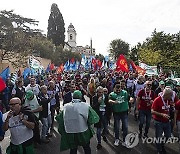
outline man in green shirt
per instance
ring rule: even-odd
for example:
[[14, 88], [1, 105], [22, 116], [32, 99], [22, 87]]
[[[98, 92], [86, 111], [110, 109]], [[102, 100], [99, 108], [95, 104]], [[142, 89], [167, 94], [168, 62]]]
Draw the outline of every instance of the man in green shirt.
[[115, 139], [114, 145], [117, 146], [118, 146], [120, 141], [119, 138], [120, 120], [122, 121], [123, 138], [123, 142], [122, 145], [125, 146], [126, 146], [125, 142], [125, 138], [128, 132], [128, 96], [127, 91], [123, 90], [122, 91], [121, 84], [122, 83], [115, 85], [114, 92], [111, 92], [109, 95], [109, 103], [112, 103], [112, 107], [114, 119], [114, 123]]
[[73, 94], [73, 98], [72, 102], [65, 104], [63, 110], [60, 114], [56, 116], [56, 119], [59, 125], [58, 130], [61, 135], [60, 151], [61, 150], [62, 151], [70, 149], [70, 154], [77, 154], [77, 150], [78, 146], [82, 146], [84, 150], [85, 154], [91, 154], [90, 141], [91, 137], [92, 138], [94, 134], [93, 128], [92, 130], [91, 125], [96, 123], [99, 121], [99, 117], [95, 111], [86, 103], [85, 102], [81, 102], [82, 96], [82, 95], [81, 91], [77, 90], [75, 90]]

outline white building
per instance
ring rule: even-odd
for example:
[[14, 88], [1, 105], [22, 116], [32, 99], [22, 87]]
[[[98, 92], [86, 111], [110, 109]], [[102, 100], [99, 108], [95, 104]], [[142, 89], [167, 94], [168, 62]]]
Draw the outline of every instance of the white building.
[[64, 48], [72, 51], [73, 52], [77, 52], [77, 53], [86, 55], [88, 57], [92, 55], [93, 56], [95, 56], [95, 48], [92, 48], [92, 39], [89, 47], [87, 44], [85, 47], [81, 46], [77, 46], [76, 39], [77, 34], [75, 29], [73, 25], [72, 24], [71, 22], [70, 25], [68, 27], [67, 33], [68, 37], [68, 41], [65, 44]]

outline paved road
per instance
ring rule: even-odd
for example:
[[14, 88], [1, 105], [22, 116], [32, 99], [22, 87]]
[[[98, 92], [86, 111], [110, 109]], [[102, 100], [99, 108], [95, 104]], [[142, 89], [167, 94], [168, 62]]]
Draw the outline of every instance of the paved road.
[[[108, 140], [108, 142], [107, 143], [103, 141], [102, 142], [103, 149], [97, 151], [96, 148], [97, 143], [96, 140], [96, 136], [93, 137], [91, 141], [91, 144], [92, 154], [117, 154], [121, 153], [126, 154], [154, 154], [156, 153], [156, 149], [155, 144], [143, 144], [141, 140], [137, 146], [131, 149], [128, 149], [120, 145], [117, 147], [116, 148], [113, 144], [114, 140], [113, 129], [113, 120], [111, 120], [111, 123], [109, 127], [110, 134], [107, 136]], [[55, 129], [53, 133], [53, 136], [50, 143], [46, 144], [39, 145], [36, 149], [36, 154], [69, 154], [69, 151], [60, 152], [59, 146], [60, 144], [60, 135], [57, 130], [57, 124], [55, 121]], [[133, 119], [133, 115], [130, 114], [129, 117], [129, 124], [128, 126], [129, 132], [137, 132], [138, 128], [138, 123]], [[168, 154], [178, 154], [178, 143], [173, 143], [175, 144], [166, 144], [165, 147], [166, 149]], [[7, 132], [5, 138], [1, 144], [3, 150], [3, 154], [5, 153], [5, 150], [6, 148], [9, 144], [9, 132]], [[152, 137], [154, 136], [154, 127], [152, 122], [151, 125], [148, 135]], [[79, 154], [83, 154], [83, 149], [80, 147], [79, 146], [78, 153]]]

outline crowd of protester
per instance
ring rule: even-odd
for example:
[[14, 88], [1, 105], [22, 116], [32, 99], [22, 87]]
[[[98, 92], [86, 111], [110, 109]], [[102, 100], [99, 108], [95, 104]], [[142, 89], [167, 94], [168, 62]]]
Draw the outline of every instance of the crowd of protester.
[[[59, 125], [59, 132], [64, 141], [61, 146], [61, 150], [71, 149], [70, 153], [77, 153], [77, 146], [83, 146], [85, 153], [91, 153], [90, 143], [90, 139], [93, 135], [93, 131], [90, 127], [89, 123], [94, 124], [94, 128], [96, 128], [97, 146], [97, 150], [102, 149], [101, 138], [107, 143], [107, 136], [109, 132], [108, 127], [112, 118], [114, 123], [114, 146], [119, 146], [120, 142], [123, 146], [127, 147], [125, 140], [128, 133], [128, 125], [129, 113], [134, 114], [134, 120], [138, 122], [139, 128], [139, 138], [148, 137], [151, 120], [153, 118], [156, 138], [164, 136], [168, 138], [173, 136], [173, 129], [178, 128], [178, 132], [180, 135], [180, 83], [176, 83], [172, 80], [163, 74], [156, 76], [139, 75], [134, 72], [126, 73], [107, 70], [105, 71], [65, 72], [61, 74], [52, 73], [48, 73], [36, 76], [30, 75], [26, 78], [20, 77], [17, 78], [15, 85], [12, 84], [10, 79], [7, 79], [6, 84], [6, 89], [0, 93], [0, 140], [3, 140], [4, 133], [9, 129], [11, 134], [11, 139], [9, 147], [7, 149], [7, 154], [20, 154], [24, 152], [32, 154], [34, 153], [34, 147], [38, 147], [38, 144], [48, 144], [53, 136], [55, 118]], [[81, 119], [78, 119], [77, 113], [73, 113], [72, 108], [75, 108], [77, 112], [85, 117], [86, 122], [77, 128], [69, 128], [76, 124], [85, 122]], [[86, 102], [85, 96], [89, 97], [90, 103], [89, 105], [81, 104], [79, 108], [83, 108], [88, 113], [78, 110], [77, 104]], [[160, 143], [156, 145], [158, 153], [166, 153], [164, 145]], [[82, 139], [78, 142], [72, 142], [69, 144], [68, 138], [72, 140], [79, 132], [80, 136], [76, 137]], [[74, 121], [71, 119], [72, 115], [77, 118]], [[120, 131], [122, 131], [122, 142], [120, 139]], [[65, 107], [61, 108], [60, 102]], [[122, 128], [120, 127], [120, 123], [122, 123]], [[70, 131], [70, 137], [67, 131]]]

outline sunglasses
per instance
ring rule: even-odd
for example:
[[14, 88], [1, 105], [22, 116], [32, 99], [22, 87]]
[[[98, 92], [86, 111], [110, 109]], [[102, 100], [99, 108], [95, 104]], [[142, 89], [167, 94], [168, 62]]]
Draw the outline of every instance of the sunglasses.
[[20, 104], [18, 103], [12, 103], [14, 104], [9, 104], [9, 106], [15, 106], [16, 104]]

